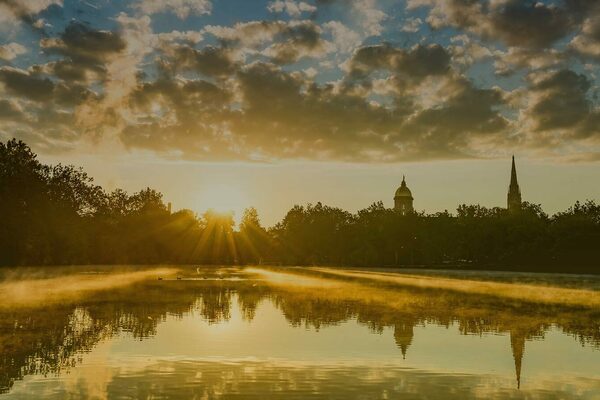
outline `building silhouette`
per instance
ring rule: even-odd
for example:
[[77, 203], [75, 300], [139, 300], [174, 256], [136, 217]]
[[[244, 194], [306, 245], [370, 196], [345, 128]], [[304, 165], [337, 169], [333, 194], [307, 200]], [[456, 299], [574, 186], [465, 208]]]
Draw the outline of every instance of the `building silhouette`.
[[[507, 198], [507, 208], [510, 213], [520, 212], [522, 206], [522, 200], [520, 188], [518, 182], [515, 161], [514, 154], [512, 157], [511, 176]], [[394, 210], [404, 215], [406, 215], [414, 212], [413, 203], [414, 199], [410, 190], [406, 184], [405, 178], [403, 175], [403, 179], [399, 188], [396, 190], [394, 198]]]
[[515, 163], [514, 155], [513, 154], [512, 161], [511, 177], [507, 199], [507, 205], [508, 211], [512, 213], [520, 211], [522, 202], [520, 189], [518, 184]]
[[414, 212], [413, 205], [413, 198], [411, 192], [407, 186], [405, 180], [404, 176], [400, 187], [396, 190], [394, 200], [394, 207], [395, 211], [400, 212], [403, 216]]
[[397, 322], [394, 326], [394, 336], [395, 342], [398, 348], [400, 349], [404, 360], [406, 357], [406, 353], [408, 349], [412, 343], [414, 336], [414, 327], [415, 321], [411, 320], [405, 320]]

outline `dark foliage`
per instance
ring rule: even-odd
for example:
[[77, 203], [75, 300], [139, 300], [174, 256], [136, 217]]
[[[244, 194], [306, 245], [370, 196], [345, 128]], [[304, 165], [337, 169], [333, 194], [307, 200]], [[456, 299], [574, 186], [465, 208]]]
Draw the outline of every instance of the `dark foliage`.
[[169, 213], [159, 192], [149, 188], [130, 195], [120, 189], [107, 193], [84, 172], [71, 166], [49, 166], [41, 164], [26, 144], [14, 139], [0, 145], [0, 265], [80, 264], [85, 263], [105, 264], [128, 263], [144, 264], [180, 263], [222, 264], [271, 262], [299, 265], [325, 264], [330, 265], [387, 266], [419, 265], [473, 268], [496, 268], [574, 272], [600, 272], [600, 206], [591, 200], [576, 204], [565, 211], [552, 216], [545, 214], [539, 205], [524, 203], [520, 213], [510, 213], [500, 208], [487, 208], [477, 205], [459, 205], [456, 215], [448, 213], [402, 215], [386, 208], [380, 201], [354, 214], [321, 204], [293, 207], [281, 221], [268, 231], [262, 227], [255, 209], [247, 209], [236, 232], [232, 215], [216, 213], [210, 210], [199, 216], [188, 209]]

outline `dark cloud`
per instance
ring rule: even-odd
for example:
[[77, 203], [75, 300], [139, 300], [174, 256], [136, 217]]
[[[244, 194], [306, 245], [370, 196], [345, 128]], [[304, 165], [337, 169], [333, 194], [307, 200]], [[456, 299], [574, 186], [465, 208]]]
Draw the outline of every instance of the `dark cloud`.
[[68, 84], [61, 82], [56, 85], [54, 91], [54, 100], [58, 105], [69, 106], [75, 106], [91, 100], [98, 100], [99, 96], [84, 85], [76, 84]]
[[374, 154], [390, 156], [395, 150], [391, 148], [386, 149], [386, 135], [391, 134], [399, 122], [391, 111], [379, 106], [370, 104], [366, 99], [338, 92], [332, 85], [320, 86], [305, 80], [302, 75], [284, 72], [273, 64], [255, 63], [239, 71], [239, 86], [242, 99], [242, 115], [231, 124], [234, 131], [244, 135], [244, 142], [267, 157], [354, 160], [369, 160]]
[[[80, 64], [75, 63], [71, 60], [60, 60], [60, 61], [49, 63], [49, 66], [52, 71], [58, 78], [69, 81], [83, 81], [87, 80], [87, 68], [82, 68]], [[95, 68], [97, 72], [98, 70], [104, 75], [104, 68]]]
[[533, 100], [531, 105], [526, 111], [527, 117], [532, 121], [535, 131], [542, 132], [562, 131], [562, 139], [586, 139], [600, 135], [600, 112], [587, 97], [591, 86], [590, 80], [584, 75], [565, 69], [542, 76], [533, 82], [530, 94]]
[[27, 98], [36, 101], [44, 101], [49, 100], [52, 98], [55, 85], [49, 78], [40, 77], [19, 69], [8, 67], [2, 67], [0, 70], [0, 80], [8, 91], [15, 95]]
[[[527, 141], [538, 150], [566, 143], [599, 143], [600, 112], [593, 97], [595, 81], [569, 68], [575, 54], [583, 61], [600, 59], [600, 26], [597, 0], [571, 0], [544, 2], [508, 0], [409, 0], [409, 4], [429, 5], [428, 22], [435, 28], [453, 27], [447, 47], [422, 41], [412, 47], [373, 42], [354, 49], [349, 59], [344, 58], [360, 41], [360, 36], [349, 29], [337, 34], [326, 24], [318, 25], [315, 20], [253, 21], [224, 26], [207, 26], [190, 41], [182, 40], [189, 32], [154, 33], [148, 16], [137, 20], [121, 13], [115, 20], [122, 26], [118, 31], [99, 30], [73, 20], [59, 36], [42, 38], [40, 45], [48, 61], [22, 69], [0, 66], [0, 117], [6, 126], [17, 127], [39, 143], [74, 143], [87, 133], [96, 138], [110, 131], [129, 148], [149, 149], [163, 155], [204, 160], [232, 160], [307, 159], [375, 162], [484, 156], [491, 145], [503, 146], [512, 139]], [[493, 60], [496, 73], [508, 75], [518, 70], [524, 73], [526, 86], [506, 92], [487, 81], [489, 65], [480, 70], [482, 60]], [[343, 52], [333, 55], [339, 40], [350, 43]], [[15, 7], [21, 3], [0, 0], [0, 5]], [[594, 66], [584, 65], [591, 77]]]
[[0, 80], [8, 91], [14, 95], [38, 102], [50, 103], [54, 102], [59, 105], [72, 106], [78, 105], [91, 98], [97, 95], [88, 88], [79, 84], [67, 84], [63, 82], [56, 82], [47, 77], [31, 72], [9, 67], [2, 67], [0, 70]]
[[152, 82], [141, 82], [131, 94], [131, 100], [134, 107], [148, 108], [153, 101], [160, 99], [167, 100], [170, 104], [176, 108], [183, 107], [194, 109], [205, 108], [221, 108], [228, 104], [231, 99], [231, 94], [214, 84], [204, 80], [188, 80], [162, 79]]
[[118, 32], [95, 30], [80, 22], [72, 21], [59, 38], [42, 39], [41, 46], [46, 52], [59, 54], [65, 57], [63, 60], [49, 64], [55, 74], [62, 79], [81, 81], [87, 79], [87, 73], [91, 72], [101, 79], [105, 78], [106, 70], [106, 64], [110, 58], [124, 51], [126, 47], [125, 41]]
[[583, 23], [582, 28], [574, 38], [570, 41], [570, 49], [582, 57], [591, 59], [594, 61], [600, 60], [600, 3], [597, 3], [594, 8], [590, 8]]
[[272, 46], [267, 49], [266, 54], [270, 57], [272, 61], [278, 64], [291, 64], [306, 56], [324, 54], [327, 43], [321, 37], [321, 30], [315, 23], [308, 21], [303, 21], [298, 23], [293, 23], [285, 26], [279, 34], [274, 38], [275, 42]]
[[64, 47], [59, 48], [63, 53], [74, 58], [79, 58], [85, 60], [96, 60], [104, 58], [106, 55], [123, 51], [126, 45], [122, 37], [117, 32], [95, 30], [80, 22], [72, 21], [67, 27], [61, 37]]
[[382, 44], [380, 45], [368, 46], [360, 48], [353, 54], [349, 64], [350, 76], [359, 78], [367, 76], [372, 72], [382, 69], [398, 75], [407, 77], [415, 81], [419, 81], [428, 76], [445, 74], [449, 71], [450, 55], [447, 50], [441, 46], [436, 44], [428, 45], [417, 45], [409, 49], [396, 48], [388, 44]]
[[5, 9], [17, 19], [39, 33], [45, 34], [43, 27], [39, 26], [35, 17], [38, 13], [50, 5], [58, 3], [57, 1], [42, 2], [34, 1], [10, 0], [0, 0], [0, 10]]
[[431, 0], [424, 3], [433, 6], [427, 20], [435, 29], [450, 26], [476, 34], [487, 40], [494, 41], [499, 40], [510, 46], [530, 48], [547, 48], [560, 39], [578, 30], [584, 17], [594, 5], [594, 1], [578, 0], [566, 0], [557, 4], [546, 4], [540, 1], [528, 0], [503, 0], [495, 1], [463, 0]]
[[438, 106], [419, 111], [407, 121], [403, 128], [425, 152], [430, 152], [430, 157], [442, 157], [446, 154], [451, 153], [453, 148], [457, 154], [468, 155], [471, 150], [471, 141], [479, 137], [505, 133], [509, 124], [508, 120], [501, 115], [498, 109], [505, 104], [502, 94], [499, 89], [481, 89], [474, 87], [472, 83], [463, 78], [452, 83], [448, 99]]
[[417, 88], [427, 77], [439, 78], [446, 77], [451, 70], [450, 65], [450, 54], [446, 49], [437, 44], [427, 45], [416, 45], [409, 49], [399, 48], [385, 44], [362, 47], [356, 50], [346, 65], [347, 74], [343, 81], [343, 90], [350, 92], [368, 92], [373, 90], [374, 80], [377, 77], [381, 78], [381, 72], [387, 78], [385, 86], [388, 92], [396, 95], [394, 102], [406, 104], [412, 102], [408, 97], [408, 91]]
[[319, 57], [327, 52], [331, 44], [322, 38], [322, 29], [314, 21], [304, 20], [302, 21], [253, 21], [237, 24], [232, 27], [211, 26], [205, 27], [206, 31], [217, 37], [225, 48], [239, 55], [244, 55], [248, 53], [258, 53], [269, 58], [271, 62], [278, 64], [289, 64], [294, 63], [304, 57]]
[[[390, 107], [371, 102], [367, 96], [354, 94], [332, 84], [319, 85], [309, 80], [303, 74], [283, 71], [277, 64], [257, 62], [239, 67], [233, 76], [235, 83], [231, 92], [224, 82], [216, 84], [200, 80], [164, 79], [152, 82], [141, 83], [131, 97], [132, 107], [140, 118], [137, 124], [129, 124], [121, 134], [124, 143], [131, 147], [144, 148], [167, 154], [178, 152], [185, 158], [208, 159], [267, 159], [278, 158], [331, 159], [349, 161], [390, 161], [425, 158], [450, 158], [463, 157], [476, 151], [470, 147], [469, 139], [478, 135], [499, 135], [506, 128], [507, 122], [495, 109], [503, 104], [501, 93], [497, 90], [476, 89], [467, 79], [459, 78], [450, 81], [446, 101], [431, 108], [414, 108], [409, 101], [403, 102], [400, 98]], [[420, 51], [416, 49], [407, 57], [405, 70], [410, 71]], [[412, 72], [421, 77], [423, 72]], [[444, 70], [432, 69], [437, 73]]]
[[488, 34], [488, 39], [498, 36], [506, 43], [511, 46], [542, 48], [546, 47], [563, 37], [573, 30], [578, 21], [564, 9], [548, 5], [535, 1], [512, 0], [492, 11], [489, 16], [491, 30]]
[[232, 53], [229, 49], [220, 47], [207, 46], [200, 50], [194, 48], [188, 45], [180, 45], [171, 49], [172, 56], [168, 59], [170, 63], [167, 67], [172, 70], [194, 70], [208, 76], [216, 77], [229, 75], [234, 72], [236, 64]]
[[23, 119], [24, 115], [21, 109], [17, 105], [14, 101], [12, 101], [5, 99], [0, 99], [0, 119], [5, 120], [9, 120], [18, 121]]
[[[204, 81], [162, 81], [141, 84], [132, 98], [135, 107], [142, 111], [149, 112], [153, 104], [164, 102], [165, 110], [172, 111], [172, 116], [151, 116], [138, 125], [127, 127], [122, 134], [123, 142], [132, 147], [147, 148], [162, 152], [179, 151], [184, 153], [184, 157], [206, 159], [268, 159], [272, 158], [355, 159], [368, 159], [369, 150], [382, 152], [383, 136], [379, 133], [392, 127], [392, 113], [384, 108], [372, 106], [362, 98], [337, 94], [331, 85], [318, 86], [305, 80], [302, 75], [284, 72], [274, 64], [254, 63], [237, 70], [236, 75], [238, 93], [233, 93]], [[233, 102], [238, 98], [242, 101], [237, 107]]]
[[534, 84], [532, 89], [536, 94], [536, 102], [530, 110], [529, 114], [535, 122], [535, 130], [542, 131], [573, 127], [581, 122], [589, 115], [590, 105], [586, 97], [586, 93], [590, 87], [590, 83], [586, 77], [578, 74], [570, 70], [561, 70], [549, 76]]
[[173, 150], [185, 153], [190, 158], [216, 159], [231, 158], [233, 152], [228, 136], [221, 134], [225, 128], [224, 122], [231, 119], [230, 103], [232, 99], [230, 93], [217, 85], [203, 80], [186, 80], [164, 77], [154, 82], [140, 82], [130, 97], [130, 107], [138, 117], [138, 123], [128, 125], [121, 133], [121, 139], [129, 147], [150, 149], [161, 152]]

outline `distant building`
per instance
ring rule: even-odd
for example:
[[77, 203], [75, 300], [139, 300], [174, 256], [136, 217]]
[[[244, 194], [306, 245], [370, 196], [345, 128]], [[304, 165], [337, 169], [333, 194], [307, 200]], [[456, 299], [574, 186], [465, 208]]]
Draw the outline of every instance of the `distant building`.
[[521, 194], [517, 179], [517, 175], [516, 171], [514, 155], [513, 154], [512, 161], [511, 177], [507, 199], [507, 205], [508, 211], [512, 213], [520, 211], [522, 202]]
[[413, 198], [411, 192], [407, 186], [405, 180], [404, 176], [400, 187], [396, 190], [394, 200], [394, 207], [395, 211], [400, 212], [403, 216], [414, 212], [413, 205]]
[[[404, 175], [400, 187], [396, 190], [394, 198], [394, 210], [404, 215], [406, 215], [414, 212], [413, 203], [414, 199], [410, 190], [406, 184]], [[509, 188], [507, 196], [507, 210], [512, 213], [520, 211], [522, 206], [522, 199], [517, 177], [514, 154], [512, 160], [511, 176]]]

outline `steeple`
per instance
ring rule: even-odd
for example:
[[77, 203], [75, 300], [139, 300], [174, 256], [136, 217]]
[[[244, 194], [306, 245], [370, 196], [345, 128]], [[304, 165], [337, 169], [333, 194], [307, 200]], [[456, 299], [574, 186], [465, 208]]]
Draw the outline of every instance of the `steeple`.
[[514, 156], [513, 154], [512, 159], [511, 177], [507, 199], [507, 207], [510, 212], [518, 212], [521, 208], [521, 202], [522, 202], [520, 190], [518, 183]]
[[510, 333], [510, 339], [512, 352], [515, 365], [515, 372], [517, 383], [517, 388], [520, 390], [522, 361], [525, 347], [525, 336], [522, 332], [512, 331]]
[[516, 170], [515, 163], [514, 154], [512, 157], [511, 180], [510, 185], [513, 186], [518, 186]]

